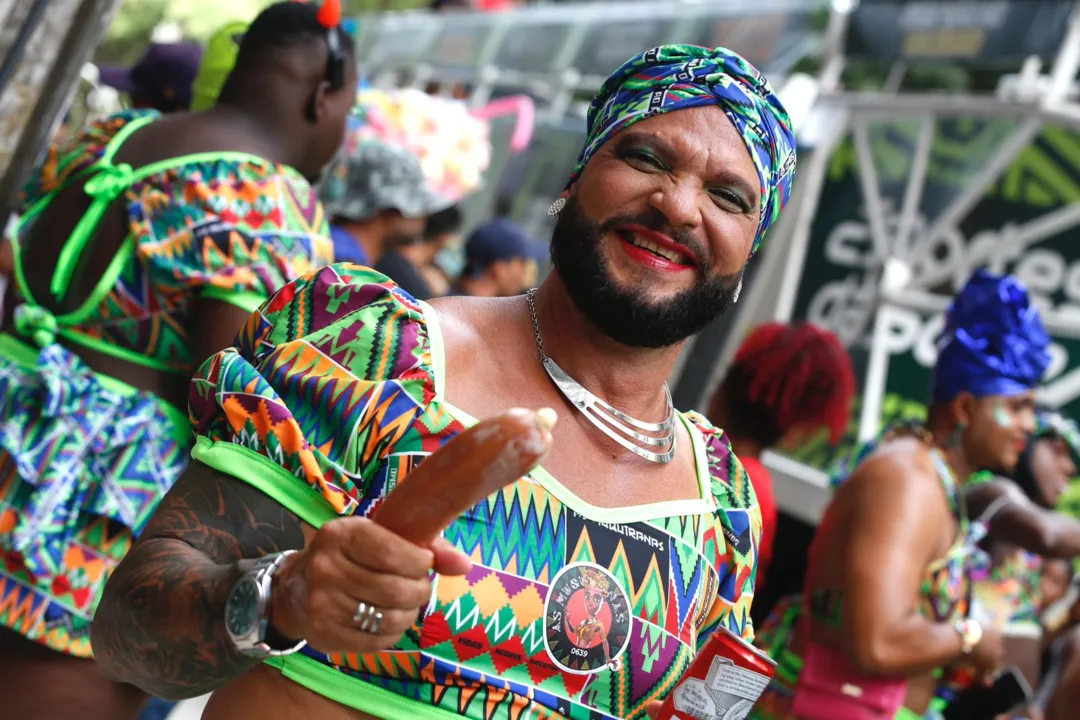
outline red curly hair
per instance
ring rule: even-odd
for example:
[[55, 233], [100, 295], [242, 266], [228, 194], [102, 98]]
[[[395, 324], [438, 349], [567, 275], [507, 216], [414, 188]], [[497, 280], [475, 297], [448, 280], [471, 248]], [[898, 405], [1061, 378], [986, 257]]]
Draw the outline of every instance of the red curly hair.
[[804, 322], [788, 324], [774, 322], [759, 326], [748, 335], [737, 352], [733, 363], [710, 403], [710, 415], [722, 415], [734, 434], [750, 437], [765, 447], [775, 444], [793, 428], [803, 426], [823, 426], [828, 428], [831, 442], [835, 444], [846, 430], [855, 389], [855, 380], [848, 352], [833, 333]]

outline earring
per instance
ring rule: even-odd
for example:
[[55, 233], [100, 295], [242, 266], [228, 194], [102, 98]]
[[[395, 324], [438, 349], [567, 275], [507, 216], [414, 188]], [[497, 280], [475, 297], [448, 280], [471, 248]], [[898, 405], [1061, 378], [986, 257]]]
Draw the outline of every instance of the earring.
[[952, 449], [959, 446], [964, 432], [966, 428], [966, 424], [961, 422], [956, 427], [950, 436], [947, 443], [947, 448]]
[[742, 280], [741, 280], [735, 291], [733, 297], [733, 301], [732, 299], [733, 304], [737, 302], [740, 296], [742, 287]]
[[548, 216], [557, 217], [560, 212], [566, 205], [566, 199], [563, 197], [559, 197], [550, 205], [548, 212]]

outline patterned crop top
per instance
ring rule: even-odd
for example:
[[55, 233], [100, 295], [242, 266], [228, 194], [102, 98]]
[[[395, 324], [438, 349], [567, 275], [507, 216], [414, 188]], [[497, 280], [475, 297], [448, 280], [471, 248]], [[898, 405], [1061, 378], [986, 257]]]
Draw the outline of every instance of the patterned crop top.
[[[393, 650], [376, 654], [327, 656], [312, 650], [269, 662], [288, 678], [342, 704], [385, 718], [645, 718], [645, 704], [666, 696], [705, 640], [721, 625], [749, 640], [754, 636], [749, 616], [761, 522], [752, 486], [724, 436], [698, 416], [682, 416], [693, 440], [701, 498], [606, 510], [584, 502], [540, 468], [479, 504], [451, 525], [444, 536], [475, 561], [466, 577], [434, 577], [430, 604]], [[436, 314], [375, 271], [342, 263], [325, 268], [285, 287], [252, 316], [234, 347], [205, 362], [191, 384], [190, 411], [198, 437], [193, 457], [255, 486], [314, 526], [343, 515], [370, 515], [415, 465], [474, 420], [443, 401], [443, 350]]]
[[[310, 184], [294, 169], [243, 153], [208, 152], [160, 161], [136, 169], [112, 159], [129, 135], [160, 117], [156, 111], [132, 110], [99, 119], [70, 144], [54, 145], [24, 193], [22, 218], [13, 244], [18, 302], [15, 318], [17, 332], [41, 346], [49, 344], [58, 336], [116, 357], [160, 370], [189, 374], [195, 369], [187, 340], [188, 314], [195, 297], [211, 297], [251, 310], [288, 282], [333, 260], [326, 218]], [[88, 250], [95, 230], [105, 211], [122, 196], [126, 207], [129, 235], [86, 301], [75, 312], [53, 315], [28, 293], [18, 240], [32, 233], [35, 221], [59, 191], [81, 182], [92, 203], [72, 231], [59, 256], [50, 289], [55, 300], [62, 300], [81, 255]]]
[[999, 566], [991, 568], [981, 567], [973, 575], [975, 583], [975, 595], [980, 605], [981, 613], [993, 619], [997, 627], [1006, 627], [1013, 636], [1025, 633], [1033, 637], [1041, 637], [1042, 631], [1039, 614], [1039, 609], [1042, 602], [1041, 575], [1043, 568], [1043, 558], [1016, 547]]

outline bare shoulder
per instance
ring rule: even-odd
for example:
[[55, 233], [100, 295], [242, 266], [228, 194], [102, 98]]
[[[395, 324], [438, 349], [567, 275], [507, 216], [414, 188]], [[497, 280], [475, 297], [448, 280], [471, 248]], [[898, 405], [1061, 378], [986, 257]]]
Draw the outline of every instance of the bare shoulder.
[[942, 496], [942, 486], [929, 449], [926, 445], [913, 438], [901, 438], [883, 444], [872, 453], [858, 466], [844, 485], [860, 504], [898, 508], [902, 506], [922, 505]]
[[125, 141], [118, 154], [121, 159], [137, 165], [189, 154], [208, 152], [227, 152], [244, 153], [274, 160], [273, 153], [261, 135], [250, 132], [250, 128], [204, 113], [176, 113], [159, 117], [156, 121], [138, 129]]
[[446, 398], [452, 403], [477, 416], [488, 414], [505, 402], [528, 402], [520, 394], [522, 379], [518, 372], [508, 372], [508, 368], [519, 369], [536, 357], [535, 341], [525, 305], [521, 298], [488, 298], [450, 297], [431, 302], [442, 338], [445, 363]]
[[434, 300], [429, 303], [435, 311], [444, 343], [448, 350], [456, 354], [462, 352], [469, 353], [492, 347], [495, 342], [504, 334], [514, 310], [514, 299], [453, 296]]
[[475, 298], [463, 296], [451, 296], [432, 300], [428, 303], [435, 311], [444, 341], [453, 345], [474, 343], [480, 339], [484, 318], [491, 310], [492, 300], [488, 298]]

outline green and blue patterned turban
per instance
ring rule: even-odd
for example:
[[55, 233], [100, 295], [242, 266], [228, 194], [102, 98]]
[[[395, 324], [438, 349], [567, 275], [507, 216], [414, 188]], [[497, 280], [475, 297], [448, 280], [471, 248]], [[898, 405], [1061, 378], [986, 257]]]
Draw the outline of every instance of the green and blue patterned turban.
[[753, 65], [737, 54], [724, 48], [707, 48], [691, 45], [664, 45], [639, 54], [626, 62], [608, 78], [591, 104], [588, 114], [588, 137], [567, 186], [572, 185], [596, 151], [615, 134], [634, 123], [670, 111], [717, 104], [737, 129], [748, 149], [758, 173], [761, 191], [761, 212], [751, 254], [757, 251], [768, 228], [776, 221], [790, 196], [796, 160], [796, 143], [789, 116], [768, 82]]

